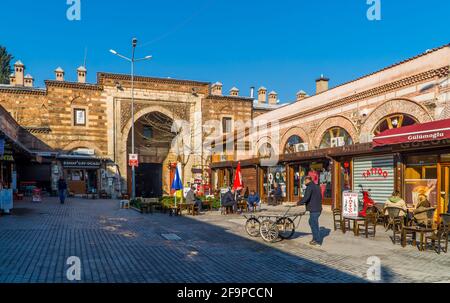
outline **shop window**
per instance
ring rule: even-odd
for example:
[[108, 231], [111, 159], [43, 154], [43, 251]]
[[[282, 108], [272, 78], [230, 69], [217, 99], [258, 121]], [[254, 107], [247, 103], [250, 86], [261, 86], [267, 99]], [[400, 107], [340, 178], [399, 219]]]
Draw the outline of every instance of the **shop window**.
[[86, 110], [84, 109], [75, 109], [73, 110], [74, 120], [74, 125], [77, 126], [85, 126], [86, 124]]
[[323, 198], [332, 198], [332, 187], [331, 180], [332, 182], [331, 166], [329, 161], [324, 161], [322, 162], [314, 162], [301, 164], [294, 167], [294, 179], [293, 194], [300, 197], [304, 196], [305, 189], [304, 182], [305, 177], [308, 176], [312, 178], [313, 182], [319, 185], [320, 187]]
[[437, 204], [437, 168], [438, 156], [432, 155], [422, 155], [418, 156], [407, 156], [405, 176], [405, 201], [411, 206], [416, 206], [422, 199], [427, 199], [434, 208]]
[[348, 132], [344, 129], [340, 127], [334, 127], [329, 129], [325, 132], [323, 136], [320, 144], [320, 148], [341, 147], [339, 146], [349, 145], [353, 144], [353, 141], [351, 137]]
[[267, 174], [265, 174], [264, 181], [264, 185], [265, 189], [264, 192], [266, 195], [269, 191], [269, 193], [275, 188], [275, 184], [276, 184], [281, 187], [283, 197], [286, 197], [286, 171], [285, 166], [274, 166], [276, 167], [271, 167], [267, 169]]
[[393, 129], [402, 127], [412, 125], [417, 123], [415, 119], [411, 116], [404, 114], [395, 114], [390, 116], [389, 116], [380, 121], [374, 131], [374, 134], [377, 135], [380, 133], [389, 129]]
[[299, 152], [308, 150], [307, 149], [307, 147], [303, 140], [298, 136], [296, 135], [292, 135], [288, 140], [285, 146], [284, 153], [286, 154]]

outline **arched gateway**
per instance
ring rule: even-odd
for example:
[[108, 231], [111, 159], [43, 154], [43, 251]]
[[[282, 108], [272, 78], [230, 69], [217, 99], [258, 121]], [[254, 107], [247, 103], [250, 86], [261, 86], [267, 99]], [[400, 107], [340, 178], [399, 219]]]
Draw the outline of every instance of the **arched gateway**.
[[[131, 118], [131, 78], [125, 75], [111, 74], [100, 74], [99, 83], [103, 85], [110, 121], [114, 121], [109, 128], [108, 152], [112, 160], [118, 164], [122, 180], [122, 191], [131, 193], [131, 170], [128, 165], [128, 156], [131, 152], [131, 130], [133, 123], [135, 124], [135, 151], [139, 156], [139, 166], [136, 171], [136, 195], [146, 197], [157, 197], [170, 193], [171, 165], [177, 161], [177, 156], [171, 148], [171, 142], [176, 134], [171, 132], [171, 128], [174, 121], [185, 121], [190, 125], [201, 124], [201, 118], [195, 112], [201, 112], [202, 100], [208, 93], [209, 83], [193, 81], [144, 77], [135, 77], [134, 89], [134, 121]], [[184, 178], [183, 183], [188, 182], [191, 178], [192, 168], [202, 162], [200, 158], [193, 156], [183, 163]]]

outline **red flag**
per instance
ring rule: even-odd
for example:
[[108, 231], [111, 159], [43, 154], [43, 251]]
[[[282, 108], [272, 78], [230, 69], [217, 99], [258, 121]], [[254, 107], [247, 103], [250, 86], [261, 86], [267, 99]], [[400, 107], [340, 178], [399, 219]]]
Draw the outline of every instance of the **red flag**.
[[241, 173], [241, 167], [240, 162], [239, 162], [237, 167], [234, 181], [233, 185], [233, 189], [236, 190], [238, 190], [243, 189], [243, 185]]

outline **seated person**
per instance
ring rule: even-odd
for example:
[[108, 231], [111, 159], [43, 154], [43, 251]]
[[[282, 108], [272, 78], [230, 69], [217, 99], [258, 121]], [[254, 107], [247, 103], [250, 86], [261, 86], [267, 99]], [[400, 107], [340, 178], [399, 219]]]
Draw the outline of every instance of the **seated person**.
[[419, 197], [419, 201], [415, 208], [413, 212], [413, 217], [415, 222], [420, 225], [428, 225], [431, 218], [428, 218], [428, 211], [431, 209], [435, 209], [433, 208], [432, 208], [430, 203], [426, 195], [424, 194], [420, 194]]
[[250, 193], [250, 195], [248, 197], [247, 203], [249, 210], [253, 210], [253, 208], [259, 206], [260, 202], [260, 198], [258, 194], [253, 190]]
[[201, 200], [196, 197], [195, 190], [195, 186], [192, 186], [186, 195], [186, 204], [188, 204], [192, 205], [193, 204], [198, 207], [199, 212], [202, 211], [202, 204]]
[[392, 195], [385, 203], [384, 207], [385, 215], [388, 215], [387, 208], [391, 207], [400, 209], [399, 215], [400, 217], [404, 217], [406, 214], [407, 210], [407, 206], [405, 201], [400, 197], [400, 193], [398, 191], [394, 191], [392, 194]]
[[225, 194], [224, 195], [222, 199], [222, 206], [227, 207], [233, 207], [233, 210], [235, 210], [237, 206], [237, 202], [235, 198], [235, 191], [236, 190], [232, 189]]
[[270, 194], [268, 198], [268, 204], [271, 205], [277, 205], [281, 202], [282, 198], [282, 192], [281, 187], [277, 184], [275, 184], [275, 186], [273, 190]]
[[420, 194], [418, 198], [419, 198], [419, 202], [418, 202], [414, 211], [414, 213], [419, 212], [424, 209], [426, 208], [430, 208], [431, 206], [431, 205], [426, 195], [424, 194]]

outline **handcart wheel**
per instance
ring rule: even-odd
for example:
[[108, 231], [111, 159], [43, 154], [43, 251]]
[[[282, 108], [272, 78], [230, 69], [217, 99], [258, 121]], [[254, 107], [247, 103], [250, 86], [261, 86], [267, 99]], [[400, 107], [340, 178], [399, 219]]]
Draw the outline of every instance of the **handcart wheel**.
[[277, 220], [276, 224], [278, 228], [280, 238], [284, 239], [288, 239], [292, 237], [294, 235], [295, 231], [295, 225], [292, 219], [291, 219], [287, 217], [282, 217]]
[[261, 225], [258, 219], [254, 218], [249, 218], [246, 223], [246, 225], [245, 227], [248, 234], [253, 237], [257, 237], [260, 236], [260, 225]]
[[274, 222], [270, 220], [265, 220], [261, 223], [260, 230], [260, 234], [264, 241], [271, 243], [275, 242], [278, 238], [279, 237], [279, 233], [277, 224]]

